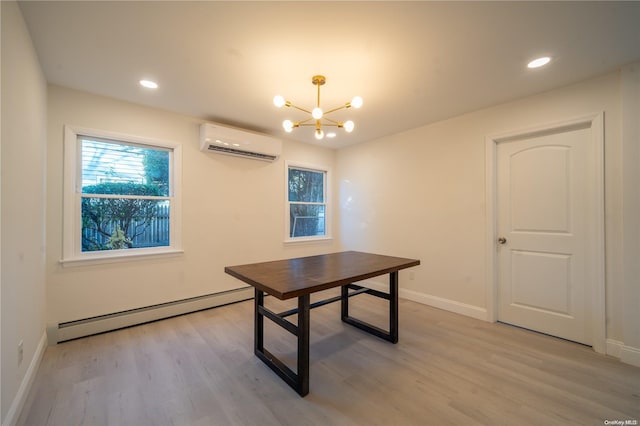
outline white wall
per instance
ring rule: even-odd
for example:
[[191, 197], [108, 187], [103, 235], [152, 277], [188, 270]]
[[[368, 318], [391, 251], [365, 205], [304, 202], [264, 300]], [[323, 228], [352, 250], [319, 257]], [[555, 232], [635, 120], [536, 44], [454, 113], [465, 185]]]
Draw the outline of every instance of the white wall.
[[[1, 79], [2, 106], [1, 117], [1, 180], [1, 360], [1, 419], [3, 425], [14, 422], [24, 401], [29, 381], [32, 377], [44, 348], [45, 310], [44, 236], [45, 216], [45, 187], [44, 180], [46, 143], [46, 84], [33, 46], [17, 3], [1, 1], [0, 5], [1, 15], [1, 50], [2, 54]], [[24, 347], [23, 362], [18, 366], [18, 343], [22, 339]]]
[[639, 316], [640, 296], [640, 149], [640, 63], [635, 63], [622, 69], [622, 125], [623, 159], [622, 165], [623, 173], [623, 232], [624, 242], [623, 251], [624, 273], [624, 295], [622, 309], [624, 329], [622, 338], [621, 357], [623, 361], [640, 366], [640, 320]]
[[[550, 92], [471, 113], [395, 135], [340, 150], [337, 159], [340, 192], [339, 231], [342, 244], [346, 248], [393, 254], [421, 259], [422, 265], [415, 269], [415, 279], [411, 281], [408, 273], [401, 274], [401, 295], [480, 318], [486, 317], [485, 246], [485, 137], [576, 117], [600, 111], [605, 112], [605, 197], [607, 338], [623, 342], [626, 331], [640, 323], [640, 310], [628, 308], [624, 316], [623, 309], [631, 288], [635, 289], [635, 302], [638, 294], [637, 276], [625, 278], [623, 271], [622, 162], [620, 73], [614, 73]], [[629, 182], [637, 192], [638, 167], [636, 163], [631, 165], [636, 180]], [[627, 114], [636, 124], [639, 111], [637, 106]], [[636, 263], [640, 254], [637, 249], [625, 254]], [[634, 204], [628, 214], [640, 216], [638, 206]], [[629, 144], [637, 144], [637, 135]]]
[[[48, 324], [54, 324], [243, 287], [243, 283], [224, 273], [224, 266], [336, 251], [338, 246], [337, 241], [284, 245], [284, 193], [285, 159], [334, 167], [335, 151], [284, 140], [283, 157], [272, 163], [199, 152], [199, 120], [184, 116], [50, 85], [48, 95], [48, 162], [47, 234]], [[140, 259], [114, 264], [72, 267], [61, 265], [62, 227], [63, 128], [66, 124], [176, 142], [183, 146], [183, 241], [184, 255], [158, 260]]]

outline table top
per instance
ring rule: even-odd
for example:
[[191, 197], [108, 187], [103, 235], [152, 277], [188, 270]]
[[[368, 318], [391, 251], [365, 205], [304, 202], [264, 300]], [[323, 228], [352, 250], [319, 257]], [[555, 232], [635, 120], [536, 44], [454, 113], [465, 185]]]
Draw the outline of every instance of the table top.
[[337, 253], [233, 266], [225, 267], [225, 272], [256, 288], [276, 297], [281, 300], [288, 299], [347, 284], [384, 274], [419, 265], [419, 260], [396, 257], [352, 251]]

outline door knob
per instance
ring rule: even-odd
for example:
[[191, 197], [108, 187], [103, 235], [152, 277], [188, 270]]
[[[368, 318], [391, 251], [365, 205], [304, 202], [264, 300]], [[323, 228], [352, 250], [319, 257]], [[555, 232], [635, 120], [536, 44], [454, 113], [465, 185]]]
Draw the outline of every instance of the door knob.
[[501, 237], [497, 239], [498, 243], [502, 245], [506, 244], [507, 240], [506, 238], [502, 237]]

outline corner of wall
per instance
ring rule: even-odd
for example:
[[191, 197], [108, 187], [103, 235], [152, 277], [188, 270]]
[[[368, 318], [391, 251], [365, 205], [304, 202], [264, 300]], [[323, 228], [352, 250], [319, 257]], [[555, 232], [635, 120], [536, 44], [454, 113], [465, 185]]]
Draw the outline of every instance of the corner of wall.
[[17, 393], [10, 406], [6, 416], [2, 422], [2, 426], [12, 426], [16, 424], [27, 399], [28, 395], [36, 376], [37, 371], [47, 346], [47, 337], [45, 332], [40, 339], [35, 352], [30, 362], [26, 372], [21, 382]]
[[[43, 334], [46, 305], [45, 251], [46, 155], [47, 101], [46, 80], [18, 3], [13, 0], [1, 3], [1, 37], [2, 41], [1, 88], [3, 97], [1, 114], [2, 128], [2, 176], [1, 201], [2, 205], [1, 266], [0, 284], [1, 288], [1, 341], [0, 420], [4, 426], [14, 424], [25, 400], [44, 351], [46, 339]], [[30, 360], [29, 365], [18, 362], [19, 342], [23, 344], [24, 361]]]

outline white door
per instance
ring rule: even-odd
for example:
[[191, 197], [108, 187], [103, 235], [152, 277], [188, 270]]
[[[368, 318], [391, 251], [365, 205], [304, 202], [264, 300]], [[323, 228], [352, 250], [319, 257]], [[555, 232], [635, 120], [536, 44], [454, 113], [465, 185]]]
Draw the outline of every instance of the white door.
[[593, 147], [590, 128], [572, 128], [532, 137], [524, 137], [498, 143], [496, 148], [497, 226], [498, 320], [585, 344], [592, 344], [590, 296], [596, 278], [589, 271], [589, 257], [593, 250], [596, 214], [592, 214], [596, 192], [591, 188]]

